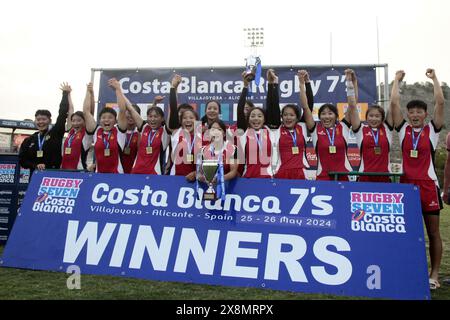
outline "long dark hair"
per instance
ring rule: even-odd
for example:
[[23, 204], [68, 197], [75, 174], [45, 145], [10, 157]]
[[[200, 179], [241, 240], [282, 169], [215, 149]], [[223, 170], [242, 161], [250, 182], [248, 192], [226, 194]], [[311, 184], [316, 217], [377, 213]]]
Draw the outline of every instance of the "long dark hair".
[[205, 106], [205, 115], [201, 118], [202, 124], [206, 124], [208, 121], [207, 114], [206, 116], [206, 111], [208, 107], [209, 104], [214, 102], [218, 105], [219, 113], [220, 116], [221, 112], [221, 105], [219, 101], [215, 100], [208, 100]]
[[251, 107], [248, 112], [246, 116], [247, 128], [251, 127], [250, 126], [250, 122], [249, 124], [251, 114], [254, 110], [258, 110], [262, 112], [264, 117], [264, 125], [266, 124], [267, 116], [265, 110], [259, 107]]

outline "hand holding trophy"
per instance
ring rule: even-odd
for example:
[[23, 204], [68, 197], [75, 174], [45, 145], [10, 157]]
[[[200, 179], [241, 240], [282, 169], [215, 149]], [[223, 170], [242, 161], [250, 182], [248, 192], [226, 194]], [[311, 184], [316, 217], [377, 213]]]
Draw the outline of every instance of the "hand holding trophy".
[[261, 60], [257, 53], [257, 47], [262, 47], [264, 42], [264, 35], [263, 28], [244, 28], [246, 46], [251, 48], [252, 52], [246, 59], [245, 79], [249, 82], [255, 80], [258, 86], [261, 72]]

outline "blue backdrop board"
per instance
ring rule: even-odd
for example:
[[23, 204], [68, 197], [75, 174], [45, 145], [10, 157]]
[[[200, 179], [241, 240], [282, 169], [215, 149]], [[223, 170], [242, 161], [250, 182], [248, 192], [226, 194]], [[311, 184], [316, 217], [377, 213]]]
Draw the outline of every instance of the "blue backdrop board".
[[362, 183], [299, 181], [260, 179], [238, 179], [228, 185], [225, 201], [203, 203], [196, 199], [196, 188], [182, 177], [133, 175], [98, 174], [61, 172], [35, 172], [1, 261], [2, 266], [43, 270], [64, 271], [71, 265], [78, 265], [82, 274], [102, 274], [158, 280], [274, 289], [300, 292], [403, 299], [430, 299], [423, 228], [418, 190], [411, 185]]
[[[98, 112], [105, 106], [113, 106], [117, 101], [115, 93], [108, 85], [108, 80], [114, 77], [120, 82], [123, 90], [130, 101], [140, 105], [144, 116], [147, 105], [151, 104], [155, 96], [162, 95], [166, 96], [165, 100], [160, 105], [167, 113], [168, 109], [171, 80], [176, 72], [182, 76], [182, 82], [178, 88], [178, 103], [191, 103], [199, 113], [203, 117], [206, 101], [215, 99], [221, 103], [222, 115], [222, 120], [227, 123], [234, 123], [237, 117], [236, 110], [239, 97], [242, 91], [243, 83], [241, 77], [244, 67], [219, 68], [182, 68], [174, 70], [170, 68], [105, 70], [101, 72], [99, 95], [99, 105]], [[320, 105], [324, 103], [333, 103], [337, 105], [347, 102], [344, 71], [346, 68], [296, 66], [288, 67], [275, 67], [279, 80], [280, 104], [299, 103], [299, 86], [297, 76], [297, 71], [306, 67], [310, 74], [312, 88], [316, 105]], [[377, 102], [376, 72], [374, 66], [359, 66], [354, 68], [358, 77], [359, 93], [359, 103], [372, 104]], [[258, 105], [265, 106], [267, 87], [264, 70], [260, 85], [256, 86], [254, 81], [250, 84], [251, 94], [248, 98]]]
[[8, 239], [11, 230], [17, 215], [17, 211], [24, 197], [29, 180], [29, 171], [20, 167], [18, 156], [17, 154], [2, 154], [0, 157], [0, 245], [5, 244]]

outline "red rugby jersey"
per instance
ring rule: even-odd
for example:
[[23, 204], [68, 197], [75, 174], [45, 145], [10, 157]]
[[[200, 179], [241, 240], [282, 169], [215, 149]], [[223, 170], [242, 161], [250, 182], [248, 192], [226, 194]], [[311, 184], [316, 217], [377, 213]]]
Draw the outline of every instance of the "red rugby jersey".
[[141, 136], [138, 151], [134, 166], [132, 170], [132, 174], [155, 174], [160, 175], [162, 174], [161, 161], [161, 157], [168, 145], [168, 135], [164, 127], [154, 130], [152, 130], [149, 124], [145, 122], [140, 130]]
[[124, 173], [131, 173], [138, 151], [139, 138], [139, 133], [136, 127], [134, 130], [127, 130], [125, 137], [124, 149], [120, 153], [120, 158], [123, 168]]
[[[361, 124], [359, 130], [355, 133], [356, 141], [360, 150], [361, 158], [361, 162], [359, 170], [361, 172], [390, 172], [390, 146], [392, 142], [392, 135], [393, 127], [389, 126], [385, 121], [377, 130], [372, 129], [368, 124]], [[360, 181], [373, 181], [368, 177], [361, 177]], [[381, 180], [389, 181], [389, 177], [385, 177]], [[378, 146], [375, 141], [378, 135]]]
[[[170, 175], [185, 176], [190, 173], [196, 170], [196, 166], [195, 162], [197, 154], [201, 149], [202, 145], [202, 134], [199, 130], [195, 130], [196, 137], [194, 142], [194, 133], [187, 133], [184, 129], [180, 128], [173, 132], [171, 138], [172, 153], [171, 155], [172, 165]], [[189, 155], [190, 159], [187, 159]]]
[[[103, 128], [98, 125], [94, 133], [94, 149], [96, 160], [96, 172], [101, 173], [123, 173], [123, 169], [121, 164], [119, 150], [124, 147], [125, 139], [126, 136], [125, 133], [120, 131], [116, 125], [110, 132], [104, 132]], [[105, 155], [106, 144], [109, 144], [109, 156]]]
[[[328, 175], [328, 172], [347, 172], [352, 171], [352, 168], [347, 157], [347, 142], [349, 135], [350, 127], [342, 122], [338, 122], [335, 127], [335, 138], [334, 145], [336, 148], [336, 153], [330, 153], [329, 146], [330, 148], [330, 141], [323, 125], [319, 122], [317, 122], [312, 133], [312, 138], [318, 159], [317, 180], [332, 180], [333, 178]], [[329, 135], [332, 136], [332, 130], [328, 128]], [[345, 176], [341, 180], [348, 180]]]
[[272, 170], [271, 163], [273, 134], [269, 128], [266, 127], [256, 132], [254, 129], [247, 129], [244, 135], [240, 138], [240, 142], [245, 154], [245, 165], [243, 175], [246, 178], [270, 178], [272, 174]]
[[92, 135], [87, 134], [85, 127], [77, 131], [72, 128], [68, 133], [68, 135], [63, 142], [62, 149], [62, 160], [61, 169], [76, 170], [81, 170], [86, 169], [86, 159], [87, 153], [92, 143]]
[[[439, 134], [440, 130], [436, 129], [433, 120], [420, 129], [415, 129], [408, 123], [405, 120], [402, 125], [397, 128], [398, 133], [402, 150], [402, 167], [404, 175], [401, 179], [416, 180], [433, 180], [437, 186], [438, 185], [438, 181], [435, 169], [434, 160], [434, 154], [438, 144]], [[416, 150], [418, 154], [410, 153], [414, 150], [413, 143], [413, 134], [415, 139], [418, 139]]]
[[277, 149], [278, 153], [277, 160], [277, 172], [275, 175], [276, 178], [285, 179], [305, 179], [304, 169], [309, 167], [306, 157], [306, 152], [307, 129], [305, 123], [298, 123], [295, 127], [295, 135], [293, 130], [289, 130], [282, 125], [276, 132]]

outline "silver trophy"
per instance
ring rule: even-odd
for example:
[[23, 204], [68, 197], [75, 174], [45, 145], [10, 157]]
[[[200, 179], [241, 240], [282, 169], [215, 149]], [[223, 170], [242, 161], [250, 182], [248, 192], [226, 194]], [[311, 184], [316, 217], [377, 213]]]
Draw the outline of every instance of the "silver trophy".
[[219, 166], [218, 160], [210, 159], [205, 159], [202, 161], [201, 168], [207, 184], [208, 185], [208, 189], [206, 191], [203, 196], [203, 201], [214, 200], [218, 199], [217, 198], [216, 192], [214, 189], [213, 181], [216, 174], [218, 170]]
[[245, 77], [246, 78], [248, 82], [250, 82], [254, 80], [256, 75], [257, 67], [260, 62], [260, 58], [253, 55], [250, 55], [249, 57], [244, 60], [246, 60], [246, 64]]

